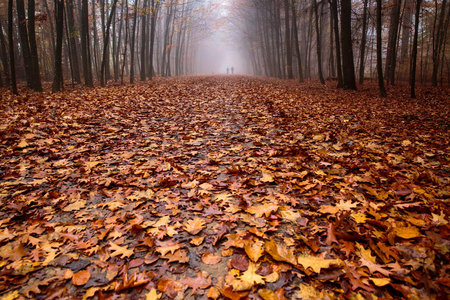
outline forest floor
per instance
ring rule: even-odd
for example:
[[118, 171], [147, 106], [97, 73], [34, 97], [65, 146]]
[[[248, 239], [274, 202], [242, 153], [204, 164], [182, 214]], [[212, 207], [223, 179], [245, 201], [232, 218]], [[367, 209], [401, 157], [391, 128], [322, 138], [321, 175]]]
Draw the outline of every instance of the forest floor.
[[375, 84], [369, 82], [357, 91], [336, 90], [334, 81], [326, 85], [241, 76], [163, 78], [134, 85], [90, 89], [81, 88], [54, 94], [25, 92], [17, 97], [2, 89], [0, 96], [0, 299], [336, 299], [445, 299], [450, 295], [450, 206], [450, 98], [448, 88], [418, 87], [418, 99], [411, 100], [406, 86], [390, 88], [388, 98], [380, 100]]

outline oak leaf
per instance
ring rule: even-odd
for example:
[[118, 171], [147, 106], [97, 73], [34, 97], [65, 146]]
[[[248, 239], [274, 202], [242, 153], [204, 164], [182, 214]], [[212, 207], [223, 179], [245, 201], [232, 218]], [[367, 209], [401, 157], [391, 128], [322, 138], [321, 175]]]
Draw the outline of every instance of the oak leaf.
[[411, 226], [407, 226], [409, 227], [398, 227], [394, 229], [395, 234], [400, 237], [404, 239], [413, 239], [417, 237], [421, 236], [420, 232], [417, 227]]
[[242, 280], [252, 284], [264, 284], [264, 277], [256, 273], [257, 269], [258, 271], [259, 264], [256, 264], [250, 261], [248, 269], [238, 278]]
[[276, 212], [278, 209], [278, 205], [272, 204], [262, 204], [264, 205], [253, 206], [249, 207], [246, 211], [250, 213], [255, 215], [256, 218], [259, 218], [263, 216], [264, 215], [267, 217], [269, 217], [272, 212]]
[[192, 220], [188, 220], [188, 221], [184, 223], [184, 229], [188, 232], [193, 235], [195, 235], [201, 231], [203, 229], [206, 222], [201, 218], [196, 217], [196, 218]]
[[170, 240], [165, 242], [157, 241], [157, 244], [156, 251], [160, 253], [164, 256], [166, 253], [171, 252], [172, 254], [177, 250], [183, 247], [183, 244], [175, 243], [174, 241]]
[[162, 294], [157, 293], [157, 290], [154, 288], [152, 288], [146, 295], [146, 296], [145, 300], [157, 300], [161, 298]]
[[132, 254], [133, 256], [134, 250], [132, 249], [128, 250], [128, 246], [122, 247], [112, 242], [110, 242], [111, 249], [114, 251], [111, 254], [112, 257], [118, 256], [120, 255], [122, 259], [125, 257], [130, 257]]
[[244, 248], [246, 253], [253, 262], [257, 262], [264, 252], [264, 243], [261, 241], [259, 240], [255, 242], [250, 242], [250, 241], [245, 243], [245, 247]]

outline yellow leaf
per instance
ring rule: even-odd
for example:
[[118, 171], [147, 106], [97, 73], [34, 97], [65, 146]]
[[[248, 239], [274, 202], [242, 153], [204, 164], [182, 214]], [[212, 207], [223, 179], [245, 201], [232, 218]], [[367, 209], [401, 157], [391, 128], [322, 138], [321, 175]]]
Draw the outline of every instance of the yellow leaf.
[[411, 145], [411, 141], [407, 140], [403, 140], [402, 142], [402, 146], [407, 146]]
[[62, 209], [62, 210], [66, 212], [75, 211], [80, 209], [86, 206], [86, 201], [84, 200], [78, 200], [68, 205]]
[[219, 290], [214, 287], [212, 287], [208, 290], [207, 295], [207, 297], [211, 299], [215, 299], [214, 300], [219, 298], [221, 294], [220, 294]]
[[433, 218], [432, 221], [433, 223], [437, 223], [437, 225], [447, 225], [448, 223], [448, 221], [444, 219], [446, 215], [441, 211], [440, 215], [439, 215], [432, 213]]
[[271, 283], [275, 282], [279, 280], [279, 274], [276, 272], [274, 272], [264, 277], [265, 281]]
[[339, 210], [347, 211], [357, 207], [357, 205], [356, 203], [352, 203], [349, 199], [349, 201], [345, 201], [341, 199], [339, 203], [336, 204], [336, 207], [340, 209]]
[[324, 205], [320, 207], [319, 212], [323, 214], [329, 213], [330, 214], [337, 214], [335, 213], [339, 212], [339, 208], [335, 206], [328, 205]]
[[249, 283], [254, 284], [264, 284], [264, 277], [260, 275], [256, 274], [256, 272], [259, 266], [259, 264], [256, 264], [250, 261], [249, 264], [249, 265], [248, 269], [238, 278]]
[[356, 245], [358, 249], [359, 250], [357, 254], [362, 258], [367, 259], [365, 260], [369, 261], [374, 264], [376, 263], [376, 257], [372, 255], [370, 248], [367, 249], [367, 250], [361, 245], [357, 242], [356, 241]]
[[99, 164], [101, 164], [101, 161], [89, 161], [91, 162], [86, 162], [86, 165], [89, 167], [87, 168], [92, 168]]
[[407, 227], [398, 227], [394, 229], [396, 235], [404, 239], [412, 239], [421, 236], [420, 232], [417, 227], [411, 226]]
[[146, 295], [146, 300], [157, 300], [161, 298], [162, 294], [157, 293], [157, 292], [155, 288], [152, 288]]
[[20, 148], [26, 148], [28, 145], [29, 147], [29, 145], [25, 139], [23, 139], [18, 145], [17, 147]]
[[372, 277], [370, 278], [375, 285], [381, 287], [386, 285], [390, 283], [391, 282], [390, 278], [374, 278]]
[[197, 246], [203, 243], [203, 242], [205, 238], [201, 236], [199, 236], [194, 238], [189, 242], [193, 245], [196, 245]]
[[246, 212], [250, 213], [255, 215], [256, 218], [259, 218], [263, 216], [264, 215], [267, 217], [269, 217], [272, 212], [276, 212], [278, 209], [278, 205], [267, 203], [269, 204], [265, 204], [256, 206], [252, 206], [247, 209]]
[[323, 141], [325, 139], [325, 135], [321, 134], [317, 134], [319, 135], [314, 135], [313, 138], [313, 140], [318, 141]]
[[267, 300], [278, 300], [278, 298], [276, 294], [271, 290], [267, 289], [262, 289], [259, 291], [259, 295], [262, 299]]
[[14, 291], [4, 296], [2, 296], [1, 300], [13, 300], [18, 298], [20, 294], [19, 295], [19, 291], [15, 290], [17, 291]]
[[253, 243], [251, 242], [247, 242], [244, 247], [245, 251], [249, 257], [253, 262], [257, 262], [264, 252], [264, 243], [261, 241], [259, 240]]
[[232, 282], [233, 292], [240, 292], [244, 291], [249, 290], [253, 287], [254, 284], [253, 283], [241, 280], [233, 280]]
[[133, 254], [134, 250], [132, 249], [128, 250], [127, 246], [123, 247], [121, 247], [116, 244], [112, 242], [110, 242], [111, 249], [114, 251], [111, 255], [113, 257], [120, 255], [121, 255], [121, 258], [128, 257], [129, 257]]
[[98, 290], [101, 290], [101, 288], [97, 287], [92, 287], [88, 289], [84, 295], [82, 299], [82, 300], [86, 300], [91, 297], [93, 297]]
[[367, 219], [365, 214], [363, 213], [357, 212], [359, 213], [351, 213], [351, 217], [353, 218], [355, 222], [359, 224], [363, 224], [365, 223]]
[[263, 175], [260, 179], [261, 182], [273, 182], [274, 180], [271, 174], [267, 173], [263, 173]]
[[285, 220], [289, 221], [293, 223], [297, 223], [297, 219], [301, 217], [300, 213], [299, 212], [295, 212], [289, 209], [282, 209], [284, 210], [280, 210], [280, 214], [284, 220]]
[[326, 259], [318, 257], [311, 256], [305, 257], [300, 256], [299, 258], [298, 256], [298, 263], [300, 264], [306, 269], [310, 267], [315, 273], [320, 273], [321, 269], [324, 268], [328, 268], [332, 265], [342, 266], [343, 265], [343, 261], [339, 259]]
[[311, 300], [322, 299], [323, 297], [322, 293], [319, 292], [314, 286], [310, 285], [300, 284], [299, 287], [300, 287], [300, 291], [298, 291], [295, 293], [295, 297], [298, 299], [306, 299]]

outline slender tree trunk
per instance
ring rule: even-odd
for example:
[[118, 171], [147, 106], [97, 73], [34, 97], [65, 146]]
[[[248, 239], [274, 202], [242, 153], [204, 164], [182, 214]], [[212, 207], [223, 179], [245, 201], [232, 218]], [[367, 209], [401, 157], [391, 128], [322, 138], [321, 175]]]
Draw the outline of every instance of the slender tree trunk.
[[364, 76], [365, 56], [366, 41], [367, 33], [367, 14], [368, 0], [364, 0], [363, 16], [362, 23], [363, 28], [362, 29], [362, 35], [360, 49], [360, 56], [359, 77], [359, 84], [363, 84], [364, 80]]
[[130, 83], [133, 84], [134, 82], [134, 67], [135, 47], [136, 27], [137, 20], [138, 8], [139, 0], [135, 0], [134, 9], [134, 13], [132, 31], [132, 35], [130, 49], [131, 58], [130, 59]]
[[42, 92], [42, 87], [40, 73], [39, 62], [39, 58], [37, 48], [35, 29], [35, 0], [28, 0], [28, 31], [30, 51], [31, 65], [31, 69], [32, 73], [31, 76], [32, 81], [33, 89], [38, 92]]
[[376, 19], [377, 25], [376, 24], [377, 38], [377, 68], [378, 80], [380, 95], [380, 97], [386, 97], [386, 93], [383, 76], [382, 61], [382, 38], [381, 34], [382, 34], [381, 28], [382, 22], [381, 18], [382, 4], [382, 0], [377, 0], [377, 15]]
[[284, 0], [285, 12], [285, 35], [286, 51], [287, 71], [287, 78], [289, 79], [293, 79], [292, 64], [292, 48], [291, 41], [290, 22], [289, 18], [290, 12], [289, 8], [290, 4], [290, 0]]
[[89, 37], [89, 29], [88, 6], [88, 0], [82, 0], [82, 16], [81, 43], [82, 49], [83, 69], [85, 84], [89, 87], [93, 87], [93, 81], [91, 64], [91, 60], [89, 46], [90, 48]]
[[408, 77], [407, 69], [409, 65], [409, 58], [410, 32], [412, 25], [411, 19], [412, 15], [412, 0], [405, 0], [405, 7], [403, 16], [402, 27], [402, 33], [400, 55], [401, 76], [401, 79], [404, 80]]
[[302, 67], [301, 54], [299, 45], [298, 34], [297, 17], [295, 4], [295, 0], [293, 0], [292, 7], [291, 6], [292, 10], [293, 21], [292, 19], [294, 33], [295, 45], [298, 67], [299, 78], [299, 82], [303, 82], [304, 81]]
[[333, 16], [334, 24], [335, 43], [336, 47], [336, 56], [337, 68], [338, 88], [342, 88], [344, 87], [341, 61], [342, 63], [341, 57], [341, 53], [340, 48], [341, 50], [339, 31], [338, 11], [337, 10], [337, 0], [329, 0], [329, 1], [331, 8], [331, 12]]
[[351, 29], [351, 0], [341, 0], [341, 31], [342, 43], [343, 69], [344, 89], [356, 89], [355, 73], [353, 57]]
[[[437, 29], [433, 35], [433, 52], [432, 56], [433, 64], [433, 68], [431, 80], [433, 86], [437, 86], [437, 78], [438, 72], [440, 65], [440, 54], [442, 50], [446, 28], [444, 27], [446, 7], [446, 0], [442, 0], [440, 15]], [[437, 0], [435, 0], [436, 14], [437, 16], [438, 8]]]
[[9, 46], [10, 66], [11, 80], [12, 86], [12, 90], [13, 94], [17, 95], [18, 91], [16, 81], [15, 63], [14, 52], [13, 28], [13, 0], [9, 0], [8, 3], [8, 38]]
[[64, 24], [64, 0], [59, 0], [55, 2], [56, 28], [56, 41], [55, 58], [54, 77], [52, 87], [52, 91], [55, 92], [60, 91], [63, 87], [62, 57], [63, 36]]
[[31, 61], [31, 54], [29, 44], [27, 26], [27, 21], [25, 15], [24, 0], [16, 0], [17, 5], [18, 25], [19, 32], [21, 43], [21, 47], [24, 62], [27, 85], [29, 88], [33, 88], [33, 73]]
[[69, 39], [68, 39], [70, 47], [71, 57], [73, 69], [73, 76], [74, 80], [77, 84], [81, 84], [81, 78], [78, 58], [77, 43], [78, 32], [75, 26], [74, 15], [73, 9], [74, 5], [73, 0], [68, 0], [66, 8], [67, 16], [67, 24], [69, 32]]
[[8, 55], [6, 49], [6, 41], [3, 32], [3, 28], [1, 20], [0, 21], [0, 36], [1, 56], [4, 71], [5, 75], [5, 83], [8, 87], [11, 83], [10, 68], [8, 60]]
[[315, 24], [317, 43], [317, 51], [318, 69], [319, 77], [321, 84], [325, 84], [325, 81], [323, 75], [322, 65], [321, 48], [321, 28], [319, 28], [319, 18], [317, 1], [313, 0], [314, 11], [315, 15]]
[[106, 29], [106, 33], [104, 39], [103, 51], [103, 55], [101, 69], [101, 76], [100, 74], [101, 80], [101, 86], [104, 87], [107, 82], [107, 78], [105, 78], [105, 72], [107, 67], [106, 65], [108, 61], [109, 61], [107, 57], [108, 53], [109, 41], [109, 36], [112, 19], [113, 19], [115, 12], [116, 5], [118, 0], [114, 0], [111, 10], [110, 15], [107, 22]]
[[128, 0], [125, 0], [126, 11], [125, 28], [125, 36], [124, 47], [123, 60], [121, 70], [121, 85], [125, 84], [124, 83], [124, 72], [127, 59], [128, 34], [129, 22], [129, 13]]
[[143, 5], [142, 25], [141, 32], [141, 62], [140, 79], [141, 81], [145, 81], [146, 77], [146, 48], [147, 50], [146, 45], [147, 35], [146, 30], [147, 28], [146, 23], [148, 12], [147, 10], [148, 0], [144, 0]]
[[423, 0], [416, 0], [415, 19], [415, 28], [413, 41], [413, 45], [411, 59], [411, 71], [410, 76], [411, 94], [411, 98], [416, 98], [415, 89], [416, 66], [417, 54], [418, 35], [419, 27], [420, 8], [422, 1]]
[[391, 12], [390, 19], [389, 31], [388, 40], [388, 45], [386, 58], [385, 75], [388, 84], [394, 85], [395, 81], [395, 70], [397, 37], [398, 33], [399, 20], [400, 16], [401, 0], [394, 0]]
[[[99, 60], [100, 62], [99, 53], [100, 48], [98, 34], [97, 30], [98, 30], [97, 26], [97, 22], [95, 1], [91, 2], [92, 9], [92, 13], [93, 19], [92, 17], [93, 24], [92, 28], [93, 34], [93, 59], [94, 70], [97, 80], [99, 77], [99, 73], [100, 75], [99, 68]], [[104, 29], [102, 26], [102, 30]]]

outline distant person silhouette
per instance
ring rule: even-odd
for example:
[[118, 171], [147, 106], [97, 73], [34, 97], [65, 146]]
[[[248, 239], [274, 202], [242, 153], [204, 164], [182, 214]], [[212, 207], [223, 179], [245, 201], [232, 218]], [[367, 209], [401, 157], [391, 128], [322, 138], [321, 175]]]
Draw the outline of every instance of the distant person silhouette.
[[227, 73], [228, 75], [229, 73], [229, 69], [228, 65], [226, 69]]
[[231, 69], [231, 73], [234, 74], [234, 67], [232, 65]]

